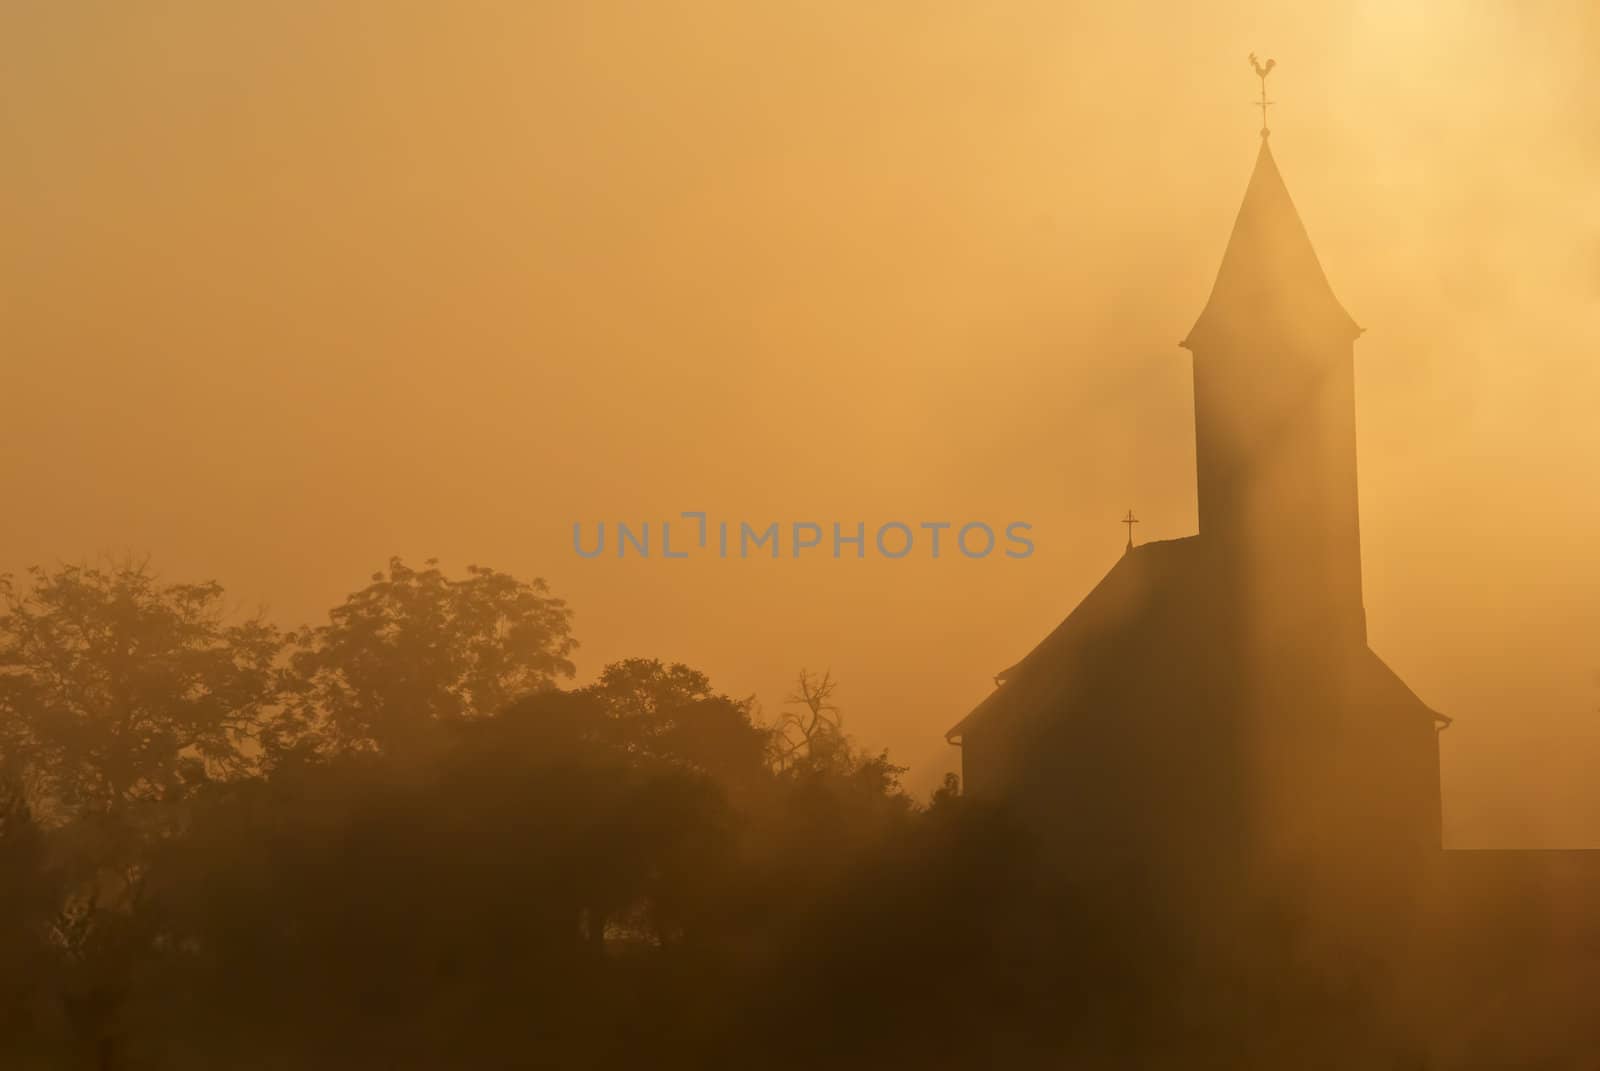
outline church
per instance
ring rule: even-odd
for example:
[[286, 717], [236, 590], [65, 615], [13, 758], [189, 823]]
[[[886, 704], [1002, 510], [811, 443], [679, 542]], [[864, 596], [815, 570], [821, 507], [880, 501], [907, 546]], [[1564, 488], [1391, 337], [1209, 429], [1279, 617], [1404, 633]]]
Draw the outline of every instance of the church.
[[1292, 868], [1333, 857], [1373, 854], [1395, 860], [1441, 843], [1438, 733], [1450, 720], [1426, 706], [1367, 644], [1362, 591], [1356, 464], [1354, 350], [1362, 330], [1338, 300], [1316, 257], [1263, 131], [1259, 152], [1209, 300], [1182, 345], [1193, 355], [1199, 533], [1186, 538], [1133, 546], [1067, 618], [1026, 656], [996, 676], [996, 689], [946, 735], [962, 749], [963, 777], [970, 795], [1009, 798], [1048, 824], [1050, 840], [1084, 862], [1105, 866], [1158, 856], [1175, 865], [1203, 865], [1242, 853]]
[[1352, 920], [1366, 934], [1380, 918], [1388, 941], [1427, 925], [1486, 934], [1513, 917], [1521, 941], [1536, 923], [1552, 950], [1584, 934], [1600, 936], [1590, 904], [1600, 902], [1600, 852], [1443, 850], [1439, 738], [1452, 719], [1428, 706], [1368, 645], [1362, 589], [1356, 434], [1355, 350], [1363, 329], [1335, 296], [1262, 130], [1257, 157], [1208, 301], [1182, 343], [1193, 367], [1199, 532], [1187, 538], [1133, 545], [1069, 615], [1025, 656], [995, 676], [995, 688], [945, 735], [960, 750], [965, 794], [1003, 805], [1024, 819], [1063, 867], [1084, 880], [1167, 890], [1205, 920], [1245, 899], [1292, 901], [1308, 918]]

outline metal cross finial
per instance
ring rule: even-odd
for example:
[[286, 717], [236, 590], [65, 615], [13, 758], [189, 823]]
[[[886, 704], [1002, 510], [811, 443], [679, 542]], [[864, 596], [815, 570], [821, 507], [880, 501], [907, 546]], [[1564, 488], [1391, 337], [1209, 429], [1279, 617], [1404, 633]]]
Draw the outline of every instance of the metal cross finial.
[[1133, 511], [1130, 508], [1126, 516], [1121, 522], [1128, 526], [1128, 540], [1125, 552], [1130, 551], [1134, 548], [1133, 539], [1133, 525], [1141, 522], [1134, 515]]
[[1274, 102], [1268, 100], [1266, 93], [1266, 79], [1276, 65], [1275, 59], [1269, 58], [1264, 65], [1258, 61], [1255, 54], [1251, 53], [1248, 58], [1261, 83], [1261, 98], [1257, 105], [1262, 110], [1262, 127], [1260, 133], [1263, 138], [1267, 138], [1270, 133], [1267, 123], [1267, 107]]

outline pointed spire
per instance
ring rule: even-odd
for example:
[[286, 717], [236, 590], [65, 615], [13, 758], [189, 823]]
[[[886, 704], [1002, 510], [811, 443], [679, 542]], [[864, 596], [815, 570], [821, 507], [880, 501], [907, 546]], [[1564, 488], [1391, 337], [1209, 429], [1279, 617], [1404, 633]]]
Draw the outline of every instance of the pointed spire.
[[1273, 158], [1268, 140], [1263, 136], [1257, 159], [1209, 300], [1183, 346], [1192, 350], [1224, 337], [1304, 337], [1354, 340], [1362, 331], [1334, 295]]

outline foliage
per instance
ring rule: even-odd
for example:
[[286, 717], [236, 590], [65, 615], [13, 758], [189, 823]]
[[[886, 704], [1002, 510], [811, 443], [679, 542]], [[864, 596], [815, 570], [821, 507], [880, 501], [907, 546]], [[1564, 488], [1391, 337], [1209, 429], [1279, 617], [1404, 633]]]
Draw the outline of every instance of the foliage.
[[542, 580], [524, 581], [486, 567], [470, 566], [464, 579], [449, 579], [432, 560], [416, 571], [393, 557], [384, 571], [373, 574], [371, 583], [329, 613], [329, 624], [297, 633], [292, 663], [296, 684], [290, 715], [267, 742], [275, 754], [314, 731], [334, 747], [348, 749], [414, 749], [430, 740], [437, 726], [493, 713], [518, 696], [549, 688], [576, 672], [569, 656], [577, 645], [570, 633], [571, 613]]
[[7, 583], [0, 620], [0, 708], [6, 761], [28, 781], [37, 802], [57, 821], [75, 815], [108, 812], [129, 803], [181, 796], [210, 777], [237, 777], [251, 772], [254, 757], [248, 747], [271, 711], [279, 683], [275, 662], [282, 643], [277, 630], [259, 618], [231, 624], [224, 621], [222, 589], [214, 583], [165, 584], [140, 563], [102, 569], [82, 566], [29, 570], [29, 585], [20, 592]]
[[725, 785], [744, 788], [764, 774], [768, 732], [752, 723], [752, 699], [736, 700], [715, 691], [706, 675], [681, 664], [664, 665], [660, 660], [634, 658], [606, 665], [597, 682], [583, 691], [597, 702], [604, 719], [599, 738], [627, 753], [687, 766], [712, 776]]

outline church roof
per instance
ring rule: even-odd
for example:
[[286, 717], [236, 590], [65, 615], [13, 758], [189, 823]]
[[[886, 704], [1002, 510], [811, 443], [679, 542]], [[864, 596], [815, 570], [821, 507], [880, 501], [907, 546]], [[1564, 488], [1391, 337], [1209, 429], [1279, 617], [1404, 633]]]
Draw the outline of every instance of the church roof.
[[950, 741], [959, 738], [967, 728], [1005, 708], [1038, 704], [1072, 679], [1091, 671], [1100, 645], [1120, 642], [1139, 619], [1147, 615], [1156, 601], [1172, 596], [1197, 547], [1198, 536], [1182, 539], [1147, 543], [1129, 550], [1073, 611], [1020, 661], [996, 675], [998, 687], [967, 716], [945, 734]]
[[1362, 331], [1334, 294], [1276, 164], [1268, 140], [1264, 138], [1207, 305], [1182, 345], [1190, 349], [1202, 348], [1213, 339], [1243, 332], [1293, 328], [1296, 333], [1310, 331], [1354, 340]]
[[[997, 687], [945, 736], [954, 743], [980, 723], [1047, 711], [1064, 713], [1092, 696], [1103, 700], [1118, 693], [1124, 683], [1158, 673], [1171, 676], [1209, 664], [1219, 652], [1215, 643], [1231, 624], [1220, 606], [1212, 563], [1206, 558], [1200, 535], [1145, 544], [1128, 551], [1070, 614], [1022, 659], [996, 676]], [[1364, 643], [1328, 652], [1361, 698], [1379, 708], [1407, 710], [1446, 726], [1450, 719], [1432, 710]], [[1190, 681], [1204, 680], [1206, 668]]]

